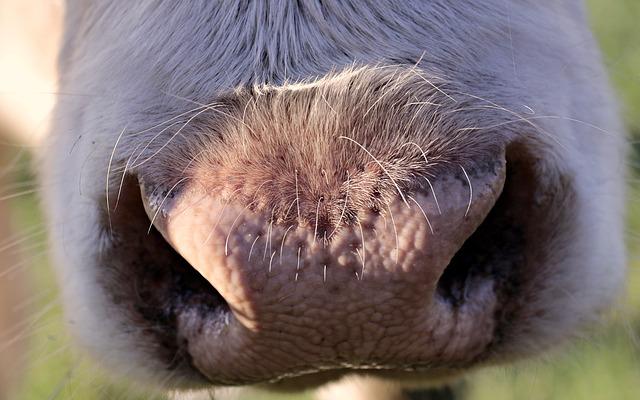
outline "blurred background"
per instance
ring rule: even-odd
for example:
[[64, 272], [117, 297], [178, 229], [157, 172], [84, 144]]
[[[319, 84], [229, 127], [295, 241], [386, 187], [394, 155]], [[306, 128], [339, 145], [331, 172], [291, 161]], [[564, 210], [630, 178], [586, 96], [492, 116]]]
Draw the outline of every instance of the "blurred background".
[[[101, 371], [73, 350], [68, 336], [65, 332], [55, 279], [48, 265], [45, 233], [38, 204], [37, 181], [31, 171], [33, 145], [11, 141], [13, 126], [0, 123], [0, 244], [0, 400], [71, 399], [148, 399], [148, 395], [135, 395], [136, 388], [110, 384]], [[609, 322], [569, 347], [538, 360], [525, 362], [510, 368], [494, 367], [473, 373], [466, 386], [467, 399], [640, 399], [640, 26], [640, 0], [587, 0], [593, 29], [602, 46], [605, 61], [622, 104], [622, 111], [627, 123], [630, 145], [627, 241], [629, 252], [629, 280], [623, 301], [613, 313]], [[2, 105], [7, 96], [19, 96], [20, 92], [11, 89], [10, 76], [0, 80], [0, 120], [7, 120]], [[12, 15], [5, 6], [8, 0], [0, 0], [0, 40], [18, 40], [3, 35], [2, 26]], [[309, 399], [308, 394], [289, 397], [251, 393], [249, 399]], [[54, 10], [43, 9], [31, 19], [33, 24], [44, 23]], [[52, 100], [54, 90], [41, 92], [42, 108], [46, 109]], [[44, 122], [28, 134], [34, 137], [47, 126]], [[0, 63], [11, 62], [5, 56]]]

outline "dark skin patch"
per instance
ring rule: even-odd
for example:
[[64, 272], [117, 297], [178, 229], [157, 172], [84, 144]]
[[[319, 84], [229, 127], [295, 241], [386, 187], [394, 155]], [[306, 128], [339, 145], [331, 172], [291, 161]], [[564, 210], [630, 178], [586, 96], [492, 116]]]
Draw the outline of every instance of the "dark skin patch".
[[467, 396], [464, 396], [464, 389], [463, 385], [458, 385], [456, 386], [446, 386], [441, 388], [406, 390], [403, 393], [406, 400], [462, 400]]
[[[205, 380], [193, 366], [186, 339], [178, 336], [178, 316], [184, 312], [195, 312], [204, 319], [226, 307], [226, 303], [218, 293], [183, 259], [168, 246], [154, 227], [148, 233], [149, 221], [142, 206], [138, 181], [131, 177], [125, 180], [118, 210], [112, 210], [110, 214], [113, 231], [105, 233], [111, 235], [111, 247], [101, 255], [100, 263], [103, 267], [100, 281], [114, 303], [127, 313], [125, 320], [130, 321], [131, 328], [144, 338], [141, 343], [152, 343], [151, 351], [164, 362], [168, 371], [178, 372], [200, 381]], [[105, 212], [105, 226], [110, 226]]]

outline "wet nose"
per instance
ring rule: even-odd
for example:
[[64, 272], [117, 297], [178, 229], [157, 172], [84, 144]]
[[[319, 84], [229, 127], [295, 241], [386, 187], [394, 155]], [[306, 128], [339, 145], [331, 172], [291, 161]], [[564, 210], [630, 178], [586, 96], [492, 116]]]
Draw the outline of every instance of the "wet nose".
[[[484, 219], [500, 194], [504, 180], [505, 158], [498, 154], [493, 162], [459, 167], [433, 180], [425, 180], [410, 193], [400, 189], [384, 207], [369, 208], [349, 205], [347, 197], [331, 193], [314, 201], [300, 201], [308, 195], [300, 188], [308, 186], [298, 178], [297, 193], [290, 206], [291, 218], [278, 217], [275, 212], [252, 207], [258, 203], [271, 204], [273, 199], [258, 200], [260, 192], [247, 201], [230, 194], [212, 193], [199, 183], [179, 185], [171, 193], [142, 183], [145, 208], [153, 224], [176, 251], [211, 284], [227, 303], [231, 312], [226, 325], [218, 330], [214, 339], [200, 338], [200, 353], [216, 355], [202, 361], [202, 370], [224, 370], [232, 376], [244, 376], [250, 380], [247, 364], [252, 355], [281, 365], [266, 367], [281, 370], [287, 365], [333, 365], [343, 362], [359, 365], [389, 362], [401, 352], [411, 352], [396, 343], [413, 343], [409, 348], [430, 349], [421, 343], [425, 331], [434, 331], [434, 308], [445, 307], [437, 302], [436, 289], [438, 279], [458, 249]], [[332, 219], [330, 210], [350, 208], [353, 218]], [[404, 354], [400, 359], [411, 360], [412, 354]], [[346, 180], [334, 186], [344, 187]]]
[[472, 361], [492, 341], [497, 299], [491, 272], [479, 268], [473, 273], [442, 274], [453, 259], [455, 265], [478, 262], [474, 254], [459, 258], [457, 253], [489, 213], [501, 193], [505, 179], [504, 134], [476, 132], [476, 127], [492, 123], [481, 114], [463, 117], [456, 107], [467, 109], [410, 69], [382, 68], [348, 72], [307, 84], [239, 90], [218, 98], [212, 107], [183, 125], [136, 170], [148, 219], [172, 248], [211, 285], [211, 294], [227, 303], [213, 309], [202, 308], [200, 315], [216, 314], [208, 319], [181, 313], [176, 328], [198, 370], [215, 382], [232, 384], [258, 382], [325, 370], [348, 369], [406, 369]]

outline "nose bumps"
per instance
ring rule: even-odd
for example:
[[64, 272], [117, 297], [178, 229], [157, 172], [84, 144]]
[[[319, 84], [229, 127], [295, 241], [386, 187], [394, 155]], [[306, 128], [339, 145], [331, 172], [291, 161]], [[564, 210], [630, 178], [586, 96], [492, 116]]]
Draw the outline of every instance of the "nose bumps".
[[[249, 93], [235, 92], [230, 113], [238, 116], [224, 121], [214, 119], [198, 124], [199, 129], [219, 128], [220, 135], [191, 133], [203, 140], [190, 148], [189, 157], [177, 158], [187, 165], [174, 166], [161, 186], [150, 182], [155, 176], [138, 171], [143, 178], [142, 196], [148, 216], [167, 242], [223, 297], [231, 311], [208, 328], [185, 319], [178, 330], [189, 338], [189, 351], [201, 372], [223, 373], [245, 382], [259, 381], [274, 374], [297, 374], [319, 368], [349, 368], [360, 365], [408, 366], [440, 357], [450, 360], [456, 358], [445, 351], [451, 334], [469, 339], [467, 358], [490, 340], [494, 303], [482, 281], [471, 304], [483, 312], [454, 311], [437, 297], [438, 280], [456, 252], [486, 217], [502, 190], [505, 177], [504, 152], [446, 132], [465, 132], [446, 124], [446, 131], [433, 124], [441, 119], [424, 117], [407, 107], [406, 82], [396, 82], [379, 102], [371, 102], [369, 81], [380, 76], [353, 76], [353, 85], [336, 80], [322, 86], [301, 87], [248, 99]], [[470, 332], [480, 326], [487, 327], [485, 336]], [[389, 115], [368, 111], [380, 105]]]
[[381, 211], [359, 210], [354, 224], [345, 223], [331, 235], [318, 236], [318, 222], [298, 225], [276, 223], [270, 214], [255, 212], [234, 199], [222, 200], [196, 187], [186, 188], [170, 202], [165, 202], [160, 211], [147, 201], [147, 211], [164, 237], [194, 268], [198, 270], [226, 300], [241, 323], [251, 329], [265, 329], [266, 325], [292, 312], [282, 303], [285, 298], [298, 304], [318, 303], [325, 312], [339, 312], [345, 305], [344, 292], [354, 297], [350, 303], [367, 304], [372, 295], [383, 291], [393, 297], [410, 299], [417, 304], [425, 304], [431, 301], [437, 280], [449, 261], [465, 240], [482, 221], [499, 195], [504, 177], [503, 169], [473, 175], [453, 176], [437, 179], [428, 189], [406, 194], [391, 201]]
[[[314, 226], [276, 223], [269, 213], [256, 212], [234, 199], [220, 199], [196, 185], [184, 187], [173, 198], [161, 203], [150, 201], [143, 185], [143, 197], [148, 215], [170, 245], [196, 269], [227, 302], [232, 313], [224, 325], [193, 330], [189, 351], [199, 355], [195, 362], [201, 371], [224, 371], [231, 377], [252, 381], [262, 374], [255, 366], [273, 371], [303, 371], [310, 366], [343, 367], [347, 365], [394, 364], [398, 359], [416, 362], [433, 358], [431, 342], [437, 340], [446, 344], [448, 333], [456, 324], [443, 318], [445, 305], [435, 299], [437, 281], [455, 253], [486, 216], [500, 193], [504, 179], [504, 162], [498, 162], [497, 167], [487, 170], [467, 169], [468, 174], [445, 176], [433, 181], [429, 188], [404, 193], [405, 203], [399, 195], [379, 211], [359, 210], [355, 224], [346, 224], [327, 239], [316, 236]], [[488, 318], [492, 315], [490, 297], [481, 297], [475, 306], [489, 310], [481, 315]], [[486, 337], [462, 332], [461, 336], [483, 341]], [[480, 322], [491, 332], [491, 321]]]

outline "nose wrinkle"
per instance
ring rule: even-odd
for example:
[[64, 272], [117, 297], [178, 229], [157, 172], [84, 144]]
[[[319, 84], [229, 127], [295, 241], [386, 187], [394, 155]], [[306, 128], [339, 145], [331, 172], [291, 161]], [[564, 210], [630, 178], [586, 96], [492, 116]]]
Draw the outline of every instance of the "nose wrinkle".
[[[501, 192], [505, 175], [505, 161], [499, 161], [491, 169], [466, 168], [467, 176], [451, 174], [431, 180], [432, 188], [406, 193], [407, 203], [397, 197], [379, 212], [360, 210], [356, 224], [346, 225], [335, 231], [330, 240], [319, 238], [308, 224], [279, 225], [268, 212], [255, 212], [236, 201], [217, 198], [198, 185], [183, 187], [178, 194], [162, 203], [148, 199], [143, 185], [143, 197], [147, 213], [169, 244], [223, 296], [232, 312], [224, 324], [210, 322], [198, 323], [188, 319], [179, 322], [179, 329], [189, 340], [189, 353], [193, 355], [196, 368], [221, 380], [221, 370], [230, 380], [255, 381], [283, 374], [299, 374], [318, 368], [350, 367], [356, 365], [397, 365], [398, 361], [411, 365], [438, 357], [449, 361], [457, 356], [472, 357], [491, 340], [495, 304], [491, 284], [476, 291], [477, 298], [469, 301], [469, 306], [454, 313], [435, 294], [438, 280], [456, 252], [485, 218]], [[457, 343], [462, 337], [470, 343]]]
[[[442, 272], [464, 241], [482, 221], [494, 203], [501, 190], [504, 177], [503, 167], [492, 173], [477, 174], [469, 179], [451, 176], [434, 181], [431, 190], [408, 195], [406, 203], [398, 198], [379, 213], [368, 211], [359, 213], [356, 224], [337, 231], [330, 240], [318, 237], [313, 227], [275, 224], [269, 215], [252, 212], [245, 206], [229, 201], [223, 201], [195, 188], [187, 189], [164, 210], [147, 208], [155, 224], [168, 242], [201, 274], [205, 277], [226, 300], [238, 321], [248, 329], [253, 331], [269, 329], [269, 325], [295, 312], [285, 304], [300, 304], [293, 308], [314, 308], [313, 303], [327, 315], [338, 314], [348, 304], [366, 304], [369, 309], [378, 307], [371, 294], [385, 293], [396, 299], [403, 299], [413, 308], [426, 307], [432, 300], [436, 284]], [[435, 202], [434, 192], [438, 193], [439, 202]], [[332, 315], [334, 321], [341, 319]]]
[[[207, 224], [201, 229], [194, 229], [192, 222], [181, 226], [173, 222], [170, 241], [183, 252], [187, 259], [225, 298], [239, 320], [250, 329], [266, 329], [265, 325], [291, 312], [282, 305], [293, 301], [314, 309], [313, 302], [318, 302], [325, 311], [339, 311], [346, 298], [335, 295], [340, 292], [358, 302], [368, 298], [371, 291], [380, 293], [380, 285], [386, 286], [386, 291], [398, 296], [408, 296], [411, 291], [407, 287], [423, 286], [419, 292], [426, 296], [437, 278], [438, 271], [421, 268], [421, 262], [434, 263], [442, 248], [431, 253], [427, 252], [430, 231], [424, 219], [408, 218], [401, 206], [391, 207], [395, 215], [396, 227], [392, 227], [392, 223], [372, 215], [365, 216], [360, 223], [361, 229], [341, 230], [329, 243], [317, 238], [309, 228], [291, 228], [285, 237], [286, 227], [270, 226], [265, 229], [265, 220], [254, 215], [242, 214], [239, 208], [228, 208], [226, 213], [219, 215], [220, 222], [214, 225], [214, 233], [208, 233]], [[225, 240], [228, 244], [226, 255], [224, 249]], [[215, 209], [219, 204], [210, 207]]]

